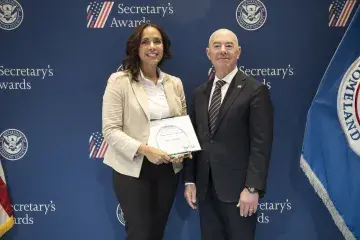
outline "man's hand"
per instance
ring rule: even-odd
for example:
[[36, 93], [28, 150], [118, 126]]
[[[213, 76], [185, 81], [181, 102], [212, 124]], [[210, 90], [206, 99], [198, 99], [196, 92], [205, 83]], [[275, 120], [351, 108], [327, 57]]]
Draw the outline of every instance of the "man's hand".
[[243, 188], [245, 189], [241, 192], [239, 201], [237, 205], [240, 209], [240, 215], [244, 217], [250, 216], [255, 213], [256, 213], [258, 204], [259, 196], [259, 194], [257, 193], [250, 193], [247, 188]]
[[196, 209], [197, 208], [196, 203], [196, 185], [194, 184], [189, 184], [185, 186], [184, 194], [184, 198], [185, 196], [187, 202], [192, 209]]

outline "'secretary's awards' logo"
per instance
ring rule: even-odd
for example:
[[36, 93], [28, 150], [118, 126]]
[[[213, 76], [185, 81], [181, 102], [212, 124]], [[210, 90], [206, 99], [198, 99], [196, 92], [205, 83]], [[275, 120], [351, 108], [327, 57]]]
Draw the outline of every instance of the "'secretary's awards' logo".
[[24, 15], [23, 10], [20, 4], [15, 0], [0, 0], [0, 28], [6, 30], [11, 30], [15, 29], [21, 25]]
[[347, 70], [343, 77], [338, 90], [337, 103], [337, 108], [339, 120], [348, 142], [350, 147], [356, 154], [360, 156], [360, 92], [359, 94], [360, 88], [359, 84], [360, 74], [360, 55], [351, 65]]
[[53, 67], [52, 69], [49, 63], [48, 67], [40, 68], [35, 68], [21, 67], [12, 66], [0, 65], [0, 91], [8, 91], [27, 90], [31, 90], [33, 85], [43, 84], [38, 80], [44, 80], [49, 77], [53, 77], [55, 73]]
[[236, 18], [238, 23], [243, 29], [251, 31], [256, 30], [262, 27], [264, 24], [267, 18], [267, 11], [264, 4], [259, 0], [243, 0], [238, 6], [236, 10]]
[[161, 17], [163, 18], [174, 15], [175, 11], [174, 7], [171, 2], [155, 3], [149, 3], [145, 1], [143, 4], [132, 4], [134, 3], [126, 4], [121, 2], [119, 3], [112, 1], [93, 1], [88, 4], [86, 11], [86, 22], [87, 28], [133, 28], [139, 26], [140, 24], [147, 23], [151, 22], [150, 18], [157, 17]]

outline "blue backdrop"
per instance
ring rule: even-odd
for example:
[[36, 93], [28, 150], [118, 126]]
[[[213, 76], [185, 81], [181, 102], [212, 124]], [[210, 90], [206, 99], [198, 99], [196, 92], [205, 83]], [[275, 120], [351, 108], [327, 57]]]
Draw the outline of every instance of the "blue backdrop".
[[[254, 76], [269, 88], [275, 108], [275, 132], [267, 194], [260, 204], [256, 239], [306, 240], [319, 239], [343, 239], [321, 201], [316, 195], [299, 166], [306, 114], [323, 74], [355, 10], [349, 11], [348, 16], [343, 16], [343, 27], [329, 27], [329, 12], [336, 18], [342, 14], [331, 12], [331, 0], [282, 0], [272, 1], [246, 0], [242, 2], [238, 0], [118, 0], [107, 2], [41, 0], [31, 1], [0, 0], [0, 5], [8, 4], [18, 7], [8, 15], [0, 13], [0, 97], [1, 107], [0, 130], [4, 136], [11, 128], [26, 135], [27, 151], [14, 156], [15, 160], [2, 159], [17, 225], [3, 238], [7, 240], [45, 240], [82, 239], [97, 240], [124, 239], [125, 233], [121, 215], [112, 186], [111, 169], [102, 163], [101, 154], [97, 157], [90, 155], [89, 142], [96, 132], [101, 132], [101, 112], [102, 98], [108, 77], [119, 67], [124, 56], [126, 40], [135, 25], [145, 21], [151, 21], [163, 27], [172, 41], [173, 58], [164, 65], [163, 70], [182, 79], [189, 105], [194, 88], [207, 80], [211, 64], [205, 54], [209, 36], [218, 28], [228, 28], [237, 34], [242, 51], [238, 66], [244, 72]], [[189, 208], [183, 197], [183, 187], [181, 184], [167, 226], [165, 240], [176, 240], [200, 239], [198, 212]], [[254, 13], [255, 19], [243, 19]]]

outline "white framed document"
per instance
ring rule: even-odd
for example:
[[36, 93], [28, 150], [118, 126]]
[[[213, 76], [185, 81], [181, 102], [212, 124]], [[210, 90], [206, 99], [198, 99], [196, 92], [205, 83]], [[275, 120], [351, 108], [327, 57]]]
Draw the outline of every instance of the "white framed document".
[[150, 121], [150, 134], [148, 142], [149, 146], [157, 148], [167, 153], [171, 156], [182, 154], [186, 155], [192, 152], [201, 150], [201, 148], [192, 124], [189, 115], [185, 116], [182, 116]]

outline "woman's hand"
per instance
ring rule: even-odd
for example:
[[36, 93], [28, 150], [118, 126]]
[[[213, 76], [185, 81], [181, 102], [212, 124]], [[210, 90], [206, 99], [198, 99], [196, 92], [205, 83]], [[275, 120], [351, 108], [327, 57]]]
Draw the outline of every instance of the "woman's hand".
[[139, 153], [147, 157], [148, 160], [154, 164], [158, 164], [157, 165], [164, 163], [169, 163], [170, 159], [170, 158], [166, 152], [164, 152], [159, 149], [155, 148], [142, 144], [141, 145], [138, 150]]
[[177, 155], [169, 160], [173, 163], [179, 163], [183, 162], [184, 158], [185, 156], [185, 158], [189, 158], [192, 159], [192, 155], [190, 154], [187, 156], [183, 155], [185, 154], [179, 154], [181, 155]]

